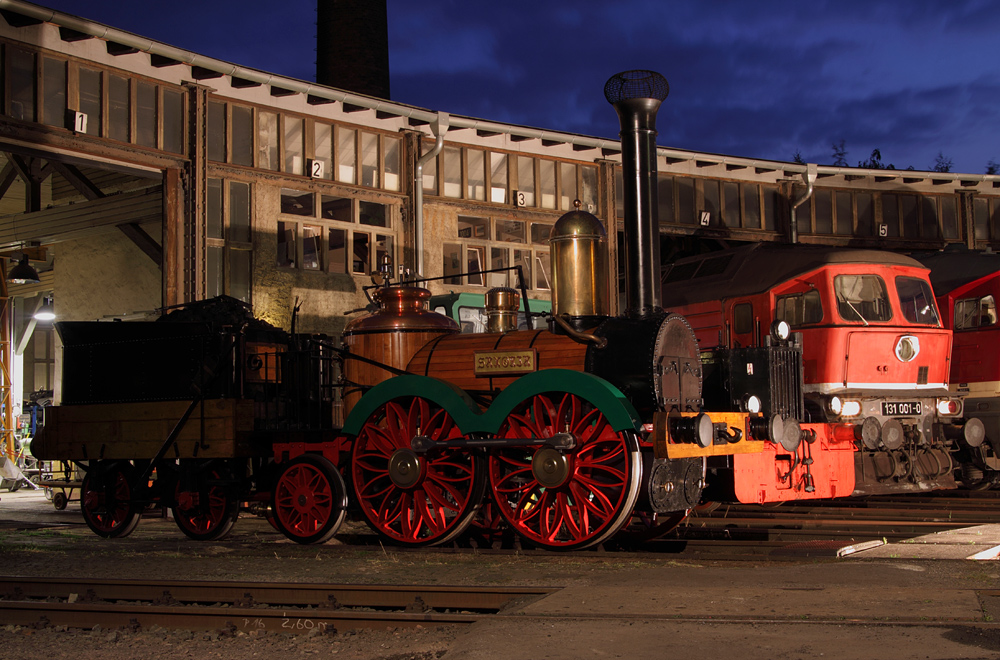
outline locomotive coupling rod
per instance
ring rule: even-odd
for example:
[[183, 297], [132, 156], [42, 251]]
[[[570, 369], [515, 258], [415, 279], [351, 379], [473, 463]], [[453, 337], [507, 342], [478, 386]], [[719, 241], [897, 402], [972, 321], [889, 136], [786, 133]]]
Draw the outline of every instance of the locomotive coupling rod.
[[470, 448], [511, 447], [520, 447], [546, 445], [559, 450], [573, 450], [576, 445], [576, 438], [571, 433], [556, 433], [552, 437], [540, 438], [507, 438], [495, 437], [473, 438], [462, 438], [445, 441], [436, 441], [426, 436], [419, 435], [412, 438], [411, 443], [411, 449], [416, 453], [421, 454], [436, 449]]

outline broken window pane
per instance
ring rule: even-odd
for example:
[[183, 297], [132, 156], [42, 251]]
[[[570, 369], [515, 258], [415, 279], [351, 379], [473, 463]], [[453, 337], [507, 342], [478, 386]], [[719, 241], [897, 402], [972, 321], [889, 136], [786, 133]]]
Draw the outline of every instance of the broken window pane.
[[304, 146], [303, 123], [301, 118], [285, 116], [284, 121], [284, 171], [293, 174], [304, 175]]
[[353, 264], [352, 269], [354, 273], [367, 274], [371, 273], [370, 254], [370, 243], [371, 239], [369, 234], [361, 232], [354, 232], [353, 237]]
[[397, 138], [392, 138], [384, 135], [382, 139], [383, 145], [384, 183], [384, 189], [392, 191], [400, 191], [400, 140]]
[[508, 187], [507, 162], [507, 155], [500, 153], [490, 153], [491, 171], [491, 194], [490, 201], [496, 203], [504, 204], [508, 203], [507, 191]]
[[446, 244], [443, 245], [443, 267], [444, 283], [457, 285], [462, 284], [462, 279], [460, 275], [462, 271], [461, 260], [462, 246], [457, 244]]
[[379, 139], [378, 135], [365, 132], [361, 132], [361, 170], [362, 176], [361, 185], [372, 187], [379, 187], [379, 173], [378, 168], [379, 154], [378, 149]]
[[[421, 172], [422, 180], [423, 190], [431, 194], [437, 194], [437, 157], [433, 157], [423, 163]], [[423, 153], [427, 155], [433, 148], [433, 143], [425, 142], [423, 145]]]
[[543, 160], [539, 160], [539, 190], [541, 194], [541, 208], [556, 209], [556, 170], [554, 161]]
[[[560, 171], [560, 204], [559, 208], [562, 210], [574, 210], [574, 201], [578, 199], [576, 176], [576, 166], [571, 163], [560, 163], [559, 167]], [[582, 206], [583, 211], [588, 209], [584, 206]]]
[[456, 147], [444, 147], [443, 152], [444, 186], [444, 196], [448, 197], [457, 198], [461, 197], [461, 187], [462, 183], [461, 168], [461, 149]]
[[333, 125], [316, 122], [314, 125], [314, 139], [315, 143], [314, 158], [323, 163], [323, 179], [333, 179]]
[[321, 269], [321, 252], [322, 228], [317, 226], [303, 225], [303, 256], [302, 265], [303, 269], [312, 270], [317, 270]]
[[296, 247], [295, 243], [296, 227], [296, 223], [290, 222], [278, 221], [277, 226], [277, 256], [276, 265], [280, 267], [295, 267]]
[[259, 111], [257, 129], [257, 167], [263, 169], [278, 170], [278, 128], [277, 123], [278, 117], [276, 113]]
[[516, 202], [518, 206], [535, 206], [535, 190], [534, 167], [534, 159], [530, 157], [517, 156], [518, 180], [518, 187], [517, 192], [518, 198]]
[[338, 165], [337, 180], [341, 182], [352, 184], [356, 184], [356, 149], [355, 142], [356, 130], [343, 128], [338, 126], [336, 127], [337, 143], [337, 159]]
[[468, 161], [467, 170], [467, 179], [468, 183], [467, 187], [466, 198], [476, 200], [485, 201], [485, 168], [484, 159], [485, 153], [481, 151], [473, 149], [467, 149], [466, 153]]

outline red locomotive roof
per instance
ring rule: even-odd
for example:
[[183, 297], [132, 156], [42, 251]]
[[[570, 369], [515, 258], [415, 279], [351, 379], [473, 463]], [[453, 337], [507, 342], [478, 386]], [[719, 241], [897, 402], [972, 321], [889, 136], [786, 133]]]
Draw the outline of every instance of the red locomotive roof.
[[955, 246], [942, 251], [914, 255], [918, 260], [931, 270], [930, 278], [935, 294], [941, 296], [972, 282], [982, 279], [1000, 270], [1000, 254], [973, 251], [961, 246]]
[[879, 250], [847, 249], [824, 246], [755, 243], [741, 247], [681, 259], [669, 266], [663, 277], [663, 304], [667, 307], [735, 296], [759, 294], [793, 278], [825, 266], [837, 264], [867, 264], [894, 265], [925, 268], [920, 262], [906, 255]]

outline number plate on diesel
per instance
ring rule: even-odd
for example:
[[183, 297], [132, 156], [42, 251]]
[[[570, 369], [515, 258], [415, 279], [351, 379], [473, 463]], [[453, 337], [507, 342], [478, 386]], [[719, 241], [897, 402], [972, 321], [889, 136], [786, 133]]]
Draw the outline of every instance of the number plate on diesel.
[[921, 403], [915, 401], [911, 402], [882, 402], [882, 414], [885, 416], [912, 416], [921, 414]]

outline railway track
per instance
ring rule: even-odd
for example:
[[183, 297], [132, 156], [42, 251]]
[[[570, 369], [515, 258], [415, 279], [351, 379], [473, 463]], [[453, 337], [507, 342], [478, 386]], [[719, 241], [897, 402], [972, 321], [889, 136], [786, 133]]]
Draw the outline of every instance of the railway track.
[[165, 628], [208, 629], [301, 633], [315, 630], [326, 633], [349, 629], [457, 625], [467, 625], [502, 611], [506, 606], [521, 605], [554, 592], [556, 588], [524, 587], [465, 587], [218, 582], [65, 579], [59, 578], [0, 577], [0, 624], [43, 627], [48, 626], [123, 628], [135, 631], [158, 625]]

